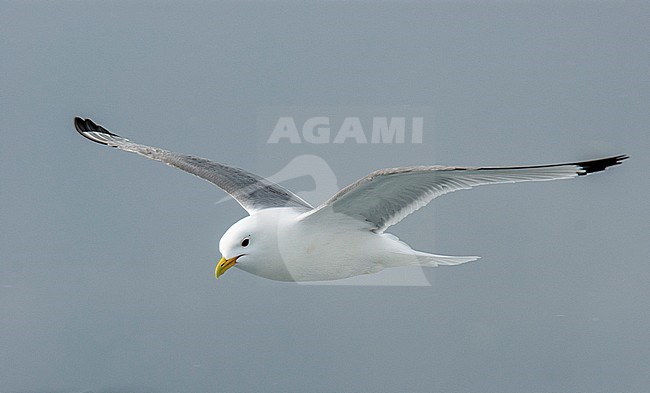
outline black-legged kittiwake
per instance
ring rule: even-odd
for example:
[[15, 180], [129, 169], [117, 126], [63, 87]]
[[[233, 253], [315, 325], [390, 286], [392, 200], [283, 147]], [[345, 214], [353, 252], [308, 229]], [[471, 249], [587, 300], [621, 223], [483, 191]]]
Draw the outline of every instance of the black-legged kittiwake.
[[324, 203], [315, 208], [295, 194], [281, 186], [242, 169], [196, 157], [135, 143], [112, 133], [91, 120], [77, 117], [74, 121], [77, 131], [86, 138], [102, 144], [142, 155], [178, 168], [211, 182], [232, 196], [250, 214], [227, 229], [218, 244], [222, 256], [215, 269], [217, 278], [233, 266], [257, 276], [280, 281], [311, 281], [334, 280], [378, 272], [388, 267], [455, 265], [479, 259], [475, 256], [444, 256], [414, 250], [385, 230], [440, 195], [485, 184], [564, 179], [587, 175], [621, 163], [627, 156], [621, 155], [588, 161], [551, 165], [492, 167], [415, 166], [378, 170], [345, 187]]

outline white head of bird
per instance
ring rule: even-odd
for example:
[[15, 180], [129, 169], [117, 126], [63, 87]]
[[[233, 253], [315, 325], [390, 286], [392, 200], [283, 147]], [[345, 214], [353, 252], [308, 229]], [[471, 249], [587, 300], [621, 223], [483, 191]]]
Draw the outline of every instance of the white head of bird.
[[288, 281], [292, 280], [279, 250], [279, 233], [286, 225], [288, 209], [278, 208], [276, 209], [267, 209], [257, 212], [238, 221], [227, 230], [219, 241], [219, 250], [222, 256], [215, 269], [215, 274], [217, 278], [236, 265], [240, 269], [259, 276], [270, 276], [282, 281]]

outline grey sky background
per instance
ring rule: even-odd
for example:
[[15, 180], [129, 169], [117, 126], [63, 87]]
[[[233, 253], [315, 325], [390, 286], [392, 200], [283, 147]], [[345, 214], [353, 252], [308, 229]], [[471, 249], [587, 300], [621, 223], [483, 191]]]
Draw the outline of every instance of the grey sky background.
[[[649, 240], [648, 167], [650, 88], [650, 6], [643, 2], [323, 2], [0, 2], [0, 229], [0, 392], [60, 391], [453, 391], [476, 392], [646, 391], [650, 385]], [[225, 194], [208, 183], [155, 162], [90, 143], [77, 135], [71, 124], [74, 115], [89, 116], [119, 134], [139, 142], [218, 160], [268, 176], [300, 154], [314, 154], [326, 160], [341, 187], [377, 168], [417, 164], [495, 165], [555, 163], [629, 153], [631, 160], [603, 173], [578, 180], [484, 187], [443, 196], [390, 230], [416, 249], [451, 255], [482, 255], [482, 260], [462, 266], [426, 270], [429, 287], [310, 286], [272, 282], [232, 269], [217, 282], [213, 276], [221, 233], [246, 213], [234, 202], [215, 204]], [[263, 120], [274, 110], [296, 116], [329, 107], [337, 116], [391, 115], [389, 108], [422, 108], [425, 124], [423, 144], [269, 145]], [[314, 185], [299, 178], [286, 184], [300, 192]]]

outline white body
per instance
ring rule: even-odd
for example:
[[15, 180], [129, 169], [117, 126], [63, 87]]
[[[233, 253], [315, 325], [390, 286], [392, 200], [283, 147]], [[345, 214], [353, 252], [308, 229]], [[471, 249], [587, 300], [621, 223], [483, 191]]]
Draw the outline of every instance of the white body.
[[[238, 256], [236, 267], [249, 273], [269, 279], [281, 281], [319, 281], [340, 279], [377, 272], [389, 267], [420, 265], [425, 266], [436, 266], [440, 264], [457, 264], [477, 259], [477, 257], [446, 257], [415, 251], [391, 234], [371, 232], [365, 223], [343, 214], [334, 213], [307, 220], [304, 213], [293, 208], [273, 208], [259, 211], [235, 223], [222, 237], [219, 248], [222, 255], [228, 259]], [[250, 237], [250, 245], [241, 248], [241, 240]]]

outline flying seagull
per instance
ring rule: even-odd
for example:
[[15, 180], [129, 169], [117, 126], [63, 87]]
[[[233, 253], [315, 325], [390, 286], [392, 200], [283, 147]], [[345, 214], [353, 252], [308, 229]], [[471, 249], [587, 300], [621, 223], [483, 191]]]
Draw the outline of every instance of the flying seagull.
[[456, 265], [476, 260], [477, 256], [446, 256], [417, 251], [385, 230], [437, 197], [450, 192], [487, 184], [566, 179], [602, 171], [625, 160], [628, 156], [622, 155], [575, 163], [529, 166], [491, 167], [413, 166], [378, 170], [345, 187], [321, 205], [315, 208], [295, 194], [281, 186], [242, 169], [196, 157], [177, 153], [132, 142], [113, 133], [89, 119], [75, 117], [74, 123], [76, 130], [87, 139], [108, 146], [135, 153], [180, 169], [213, 183], [234, 198], [250, 214], [229, 228], [219, 241], [219, 249], [222, 256], [215, 269], [217, 279], [233, 266], [266, 279], [282, 281], [313, 281], [334, 280], [378, 272], [388, 267]]

